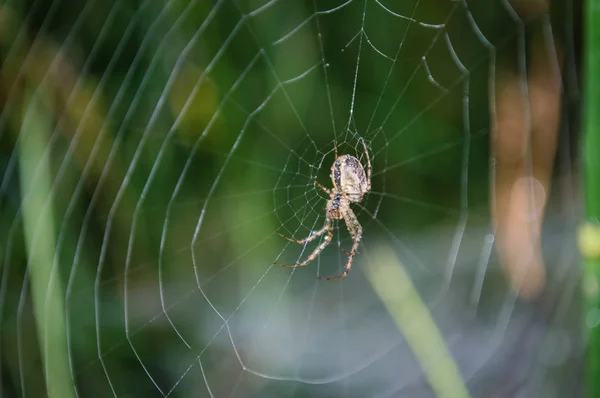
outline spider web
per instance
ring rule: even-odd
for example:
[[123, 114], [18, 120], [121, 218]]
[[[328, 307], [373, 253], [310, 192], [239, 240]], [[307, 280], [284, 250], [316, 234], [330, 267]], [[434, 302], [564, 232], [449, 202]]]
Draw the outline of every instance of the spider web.
[[[495, 197], [491, 126], [497, 117], [496, 76], [510, 64], [527, 87], [530, 28], [508, 1], [478, 2], [423, 0], [396, 2], [383, 0], [158, 2], [35, 0], [26, 6], [3, 3], [3, 67], [9, 83], [3, 88], [2, 133], [2, 278], [0, 286], [2, 396], [46, 396], [52, 360], [63, 354], [72, 396], [349, 397], [434, 396], [424, 368], [367, 278], [365, 270], [377, 263], [384, 248], [392, 250], [425, 304], [473, 396], [561, 396], [560, 391], [571, 391], [578, 374], [579, 334], [572, 312], [577, 282], [575, 250], [569, 238], [575, 219], [568, 136], [576, 127], [565, 110], [557, 159], [559, 176], [545, 220], [544, 250], [549, 274], [548, 293], [536, 303], [523, 303], [509, 286], [494, 253], [495, 231], [490, 209]], [[352, 242], [343, 221], [336, 223], [333, 242], [306, 268], [278, 268], [274, 262], [295, 263], [307, 257], [321, 240], [302, 246], [283, 240], [276, 232], [301, 240], [324, 226], [326, 196], [313, 181], [331, 188], [330, 169], [336, 155], [351, 154], [366, 163], [362, 141], [366, 141], [373, 164], [372, 192], [353, 207], [364, 233], [349, 277], [334, 283], [316, 279], [342, 273]], [[565, 39], [564, 84], [575, 82], [572, 4], [560, 19], [565, 32], [556, 33], [546, 13], [531, 23], [543, 32], [543, 45], [553, 55], [555, 35]], [[40, 217], [28, 218], [39, 199]], [[41, 157], [33, 155], [32, 143], [39, 143]], [[63, 329], [38, 328], [54, 322]], [[424, 314], [410, 314], [418, 325]], [[575, 103], [579, 93], [568, 93]]]

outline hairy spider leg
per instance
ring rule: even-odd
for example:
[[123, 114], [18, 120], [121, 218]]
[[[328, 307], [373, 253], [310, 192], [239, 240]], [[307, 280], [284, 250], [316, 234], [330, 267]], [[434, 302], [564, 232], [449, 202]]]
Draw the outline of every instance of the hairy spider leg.
[[316, 180], [314, 180], [314, 183], [329, 195], [331, 196], [331, 191], [327, 188], [325, 187]]
[[294, 239], [286, 236], [277, 231], [276, 232], [278, 235], [291, 242], [299, 244], [305, 244], [310, 242], [320, 236], [327, 231], [328, 225], [326, 221], [326, 224], [318, 231], [311, 235], [310, 235], [306, 238], [299, 240]]
[[350, 271], [352, 266], [353, 260], [358, 251], [358, 247], [362, 237], [362, 228], [356, 217], [354, 213], [350, 208], [344, 216], [344, 219], [347, 226], [348, 230], [354, 241], [351, 251], [348, 254], [349, 258], [344, 271], [341, 275], [334, 277], [319, 277], [319, 279], [333, 281], [341, 279], [347, 276]]
[[293, 268], [302, 267], [313, 261], [325, 248], [331, 241], [334, 235], [333, 224], [332, 220], [328, 218], [324, 227], [316, 233], [302, 240], [297, 240], [291, 239], [282, 235], [276, 232], [281, 236], [291, 241], [296, 243], [303, 244], [311, 241], [315, 239], [319, 236], [326, 232], [327, 234], [322, 242], [305, 261], [295, 264], [284, 264], [276, 262], [274, 264], [278, 266], [289, 268]]
[[365, 153], [367, 160], [367, 191], [371, 191], [371, 182], [372, 170], [372, 166], [368, 149], [366, 143], [364, 139], [361, 139], [364, 147]]

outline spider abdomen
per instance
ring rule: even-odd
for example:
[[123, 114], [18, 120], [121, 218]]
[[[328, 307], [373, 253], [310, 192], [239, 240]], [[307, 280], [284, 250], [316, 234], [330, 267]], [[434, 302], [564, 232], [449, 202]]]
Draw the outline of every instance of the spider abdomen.
[[361, 202], [363, 196], [368, 190], [368, 183], [365, 171], [359, 159], [351, 155], [344, 155], [337, 158], [332, 167], [331, 177], [334, 184], [334, 190], [342, 193], [352, 202]]

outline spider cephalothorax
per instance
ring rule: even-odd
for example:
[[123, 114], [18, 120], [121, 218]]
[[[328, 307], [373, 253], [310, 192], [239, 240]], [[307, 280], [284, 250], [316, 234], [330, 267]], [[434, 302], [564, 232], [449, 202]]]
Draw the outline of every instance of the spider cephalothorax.
[[337, 277], [323, 278], [329, 280], [337, 280], [347, 276], [351, 268], [354, 257], [357, 253], [359, 244], [362, 237], [362, 228], [350, 206], [351, 203], [357, 203], [362, 201], [365, 194], [370, 191], [372, 168], [370, 158], [366, 144], [363, 139], [363, 144], [367, 161], [367, 169], [366, 173], [359, 159], [351, 155], [343, 155], [336, 158], [331, 169], [331, 177], [333, 184], [333, 189], [326, 188], [315, 180], [315, 184], [328, 194], [330, 198], [327, 202], [326, 209], [326, 221], [324, 226], [318, 231], [304, 239], [300, 240], [289, 238], [279, 233], [283, 238], [299, 244], [306, 244], [320, 236], [327, 233], [322, 242], [305, 261], [291, 265], [276, 263], [278, 265], [288, 267], [298, 267], [305, 266], [316, 258], [333, 239], [333, 221], [337, 219], [343, 219], [354, 242], [350, 252], [343, 250], [349, 257], [344, 272]]

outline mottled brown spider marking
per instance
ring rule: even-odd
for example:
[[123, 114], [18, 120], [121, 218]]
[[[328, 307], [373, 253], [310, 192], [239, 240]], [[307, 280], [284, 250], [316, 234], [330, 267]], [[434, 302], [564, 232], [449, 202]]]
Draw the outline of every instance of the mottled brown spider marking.
[[278, 232], [276, 233], [289, 241], [301, 244], [306, 244], [327, 232], [323, 241], [311, 254], [305, 261], [290, 265], [275, 263], [276, 265], [293, 268], [305, 266], [316, 258], [333, 239], [333, 220], [343, 219], [353, 240], [352, 248], [350, 253], [343, 249], [341, 250], [349, 256], [344, 272], [340, 276], [319, 279], [338, 280], [348, 275], [362, 237], [362, 228], [350, 206], [351, 203], [357, 203], [362, 201], [365, 194], [369, 192], [371, 188], [372, 165], [366, 143], [362, 140], [367, 162], [367, 169], [366, 174], [364, 168], [359, 159], [351, 155], [343, 155], [336, 158], [331, 169], [331, 178], [334, 186], [332, 190], [327, 189], [315, 180], [315, 184], [328, 194], [330, 198], [327, 202], [326, 209], [326, 221], [324, 226], [317, 232], [302, 240], [296, 240], [285, 236]]
[[337, 158], [334, 163], [332, 167], [332, 176], [334, 186], [338, 186], [341, 185], [341, 171], [342, 163], [340, 158]]

